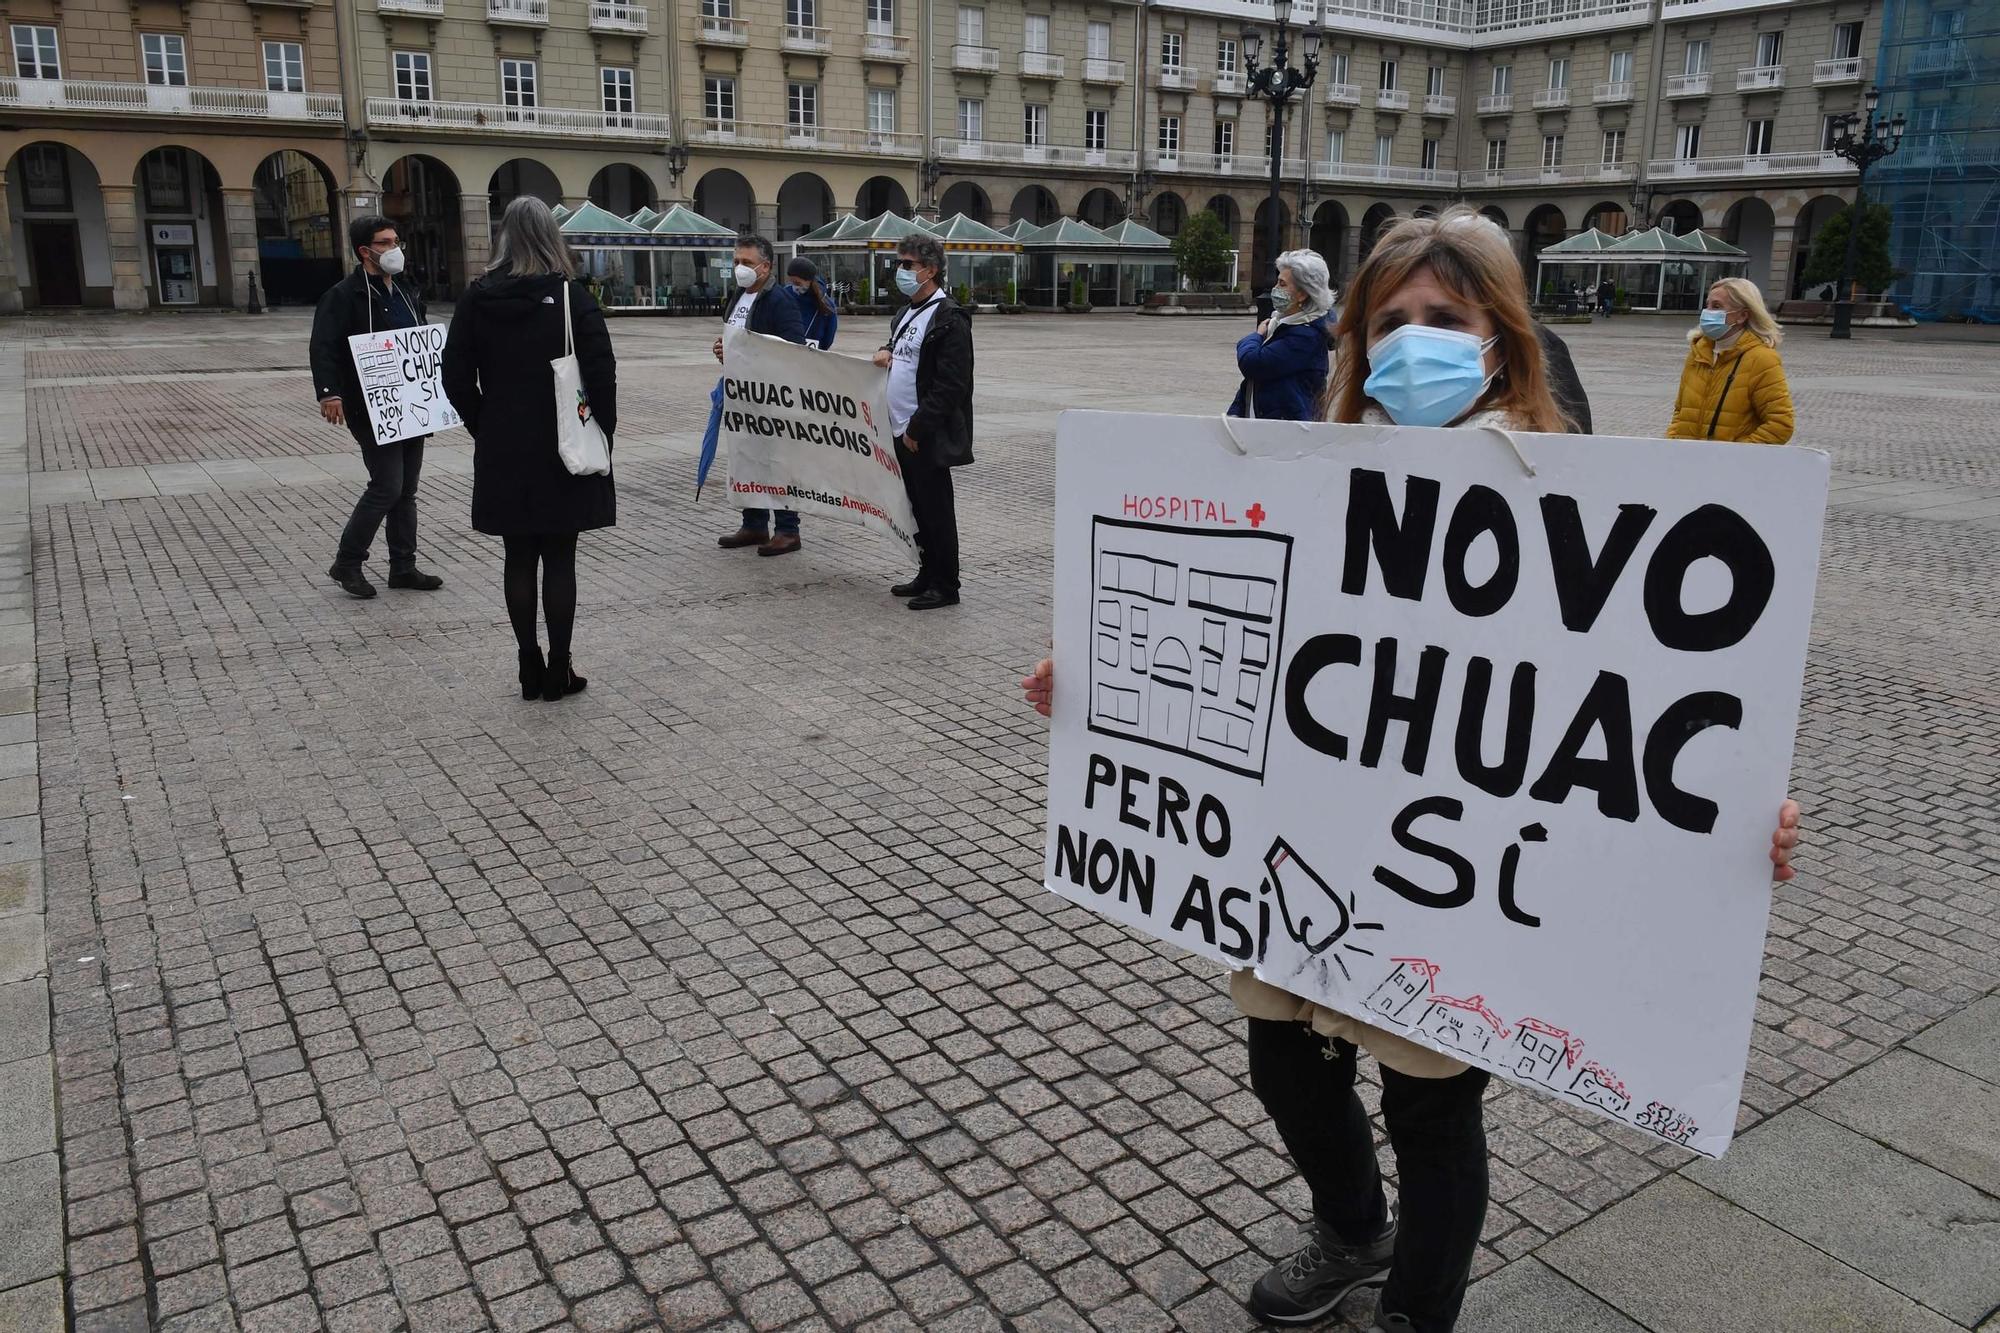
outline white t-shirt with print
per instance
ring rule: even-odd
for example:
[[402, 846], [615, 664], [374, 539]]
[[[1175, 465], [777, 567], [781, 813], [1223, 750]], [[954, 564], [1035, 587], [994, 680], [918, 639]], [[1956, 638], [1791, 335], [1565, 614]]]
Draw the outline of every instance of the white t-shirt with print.
[[743, 291], [739, 295], [727, 318], [727, 325], [747, 328], [751, 311], [756, 299], [756, 293], [749, 291]]
[[942, 298], [940, 294], [912, 313], [906, 313], [895, 328], [891, 343], [891, 360], [888, 389], [891, 432], [898, 437], [904, 434], [918, 406], [917, 369], [923, 338]]

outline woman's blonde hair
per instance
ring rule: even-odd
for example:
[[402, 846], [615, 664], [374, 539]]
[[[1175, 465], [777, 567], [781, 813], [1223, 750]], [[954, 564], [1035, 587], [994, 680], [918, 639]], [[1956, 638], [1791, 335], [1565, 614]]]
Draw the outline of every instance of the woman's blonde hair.
[[1363, 386], [1370, 373], [1367, 353], [1374, 310], [1419, 273], [1428, 272], [1452, 295], [1488, 313], [1499, 341], [1501, 369], [1481, 405], [1506, 414], [1518, 429], [1559, 433], [1573, 428], [1548, 389], [1540, 340], [1531, 315], [1521, 266], [1504, 229], [1468, 206], [1456, 204], [1435, 218], [1398, 218], [1383, 231], [1349, 285], [1336, 330], [1336, 370], [1330, 381], [1323, 416], [1335, 422], [1359, 422], [1369, 402]]
[[[1778, 348], [1783, 336], [1782, 330], [1769, 310], [1757, 285], [1748, 279], [1737, 277], [1717, 279], [1708, 290], [1711, 295], [1718, 289], [1725, 293], [1728, 303], [1748, 314], [1746, 328], [1771, 347]], [[1697, 327], [1688, 331], [1688, 338], [1691, 343], [1703, 335]]]

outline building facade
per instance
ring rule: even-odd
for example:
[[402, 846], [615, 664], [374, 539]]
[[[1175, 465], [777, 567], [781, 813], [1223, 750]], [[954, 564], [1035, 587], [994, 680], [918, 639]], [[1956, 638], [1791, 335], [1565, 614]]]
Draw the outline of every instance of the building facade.
[[[488, 261], [493, 220], [520, 193], [620, 212], [677, 200], [720, 222], [791, 240], [843, 211], [961, 211], [991, 223], [1074, 215], [1102, 226], [1131, 213], [1172, 235], [1195, 210], [1214, 209], [1238, 239], [1244, 282], [1262, 281], [1270, 208], [1271, 107], [1249, 88], [1253, 52], [1275, 45], [1265, 0], [433, 0], [0, 0], [14, 63], [0, 90], [7, 254], [0, 255], [0, 308], [246, 303], [256, 281], [267, 299], [306, 300], [345, 264], [344, 221], [380, 210], [402, 225], [415, 274], [433, 295], [450, 296]], [[1791, 296], [1809, 237], [1853, 193], [1854, 169], [1830, 153], [1829, 119], [1857, 107], [1881, 35], [1881, 0], [1324, 0], [1318, 78], [1286, 108], [1281, 134], [1280, 244], [1313, 246], [1349, 274], [1387, 218], [1468, 199], [1515, 233], [1524, 257], [1589, 225], [1705, 226], [1749, 250], [1752, 276], [1774, 297]]]

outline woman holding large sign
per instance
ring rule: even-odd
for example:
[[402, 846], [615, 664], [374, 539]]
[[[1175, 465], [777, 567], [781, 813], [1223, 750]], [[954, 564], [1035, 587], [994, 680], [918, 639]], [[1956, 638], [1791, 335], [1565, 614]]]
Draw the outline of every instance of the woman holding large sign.
[[[1266, 1321], [1291, 1325], [1317, 1322], [1357, 1287], [1381, 1286], [1378, 1333], [1449, 1333], [1459, 1314], [1487, 1206], [1488, 1178], [1482, 1104], [1490, 1074], [1416, 1042], [1291, 993], [1244, 970], [1232, 974], [1231, 995], [1247, 1019], [1251, 1083], [1312, 1193], [1314, 1214], [1300, 1248], [1260, 1277], [1249, 1296], [1252, 1311]], [[1569, 425], [1550, 390], [1517, 259], [1502, 229], [1462, 206], [1434, 219], [1404, 219], [1384, 232], [1350, 287], [1338, 327], [1338, 363], [1323, 415], [1341, 423], [1560, 432]], [[1378, 1173], [1369, 1118], [1354, 1088], [1360, 1048], [1366, 1048], [1381, 1066], [1383, 1116], [1399, 1167], [1400, 1214], [1390, 1211]], [[1777, 879], [1789, 879], [1799, 812], [1786, 801], [1769, 851]], [[1044, 660], [1023, 684], [1029, 703], [1046, 716], [1050, 711], [1054, 666]]]

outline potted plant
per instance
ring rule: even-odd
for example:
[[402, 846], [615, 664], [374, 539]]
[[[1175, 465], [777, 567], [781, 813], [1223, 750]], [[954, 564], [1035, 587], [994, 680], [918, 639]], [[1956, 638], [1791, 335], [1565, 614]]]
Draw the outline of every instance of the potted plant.
[[1006, 285], [1005, 292], [1005, 300], [1001, 308], [1002, 313], [1011, 314], [1023, 313], [1024, 307], [1019, 303], [1018, 281], [1010, 278]]
[[1087, 313], [1092, 310], [1086, 279], [1080, 274], [1073, 277], [1070, 292], [1070, 300], [1063, 306], [1067, 313]]

